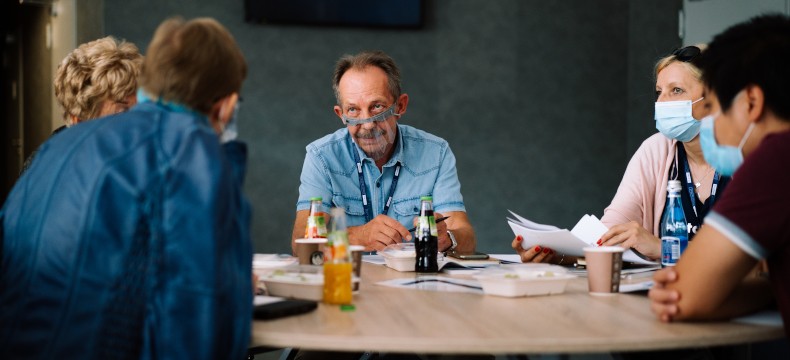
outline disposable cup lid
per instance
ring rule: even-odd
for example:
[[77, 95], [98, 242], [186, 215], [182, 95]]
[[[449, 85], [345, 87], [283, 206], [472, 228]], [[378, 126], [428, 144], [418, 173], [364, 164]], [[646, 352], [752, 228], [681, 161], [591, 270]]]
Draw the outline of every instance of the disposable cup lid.
[[328, 239], [324, 238], [301, 238], [294, 241], [297, 243], [326, 243]]

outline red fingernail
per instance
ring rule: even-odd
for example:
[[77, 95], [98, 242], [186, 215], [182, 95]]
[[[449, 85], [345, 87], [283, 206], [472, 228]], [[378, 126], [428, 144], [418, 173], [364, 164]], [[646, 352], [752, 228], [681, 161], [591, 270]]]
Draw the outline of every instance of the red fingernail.
[[548, 248], [544, 248], [543, 251], [546, 255], [547, 254], [550, 252], [550, 249]]
[[523, 239], [521, 235], [518, 235], [516, 239], [517, 242], [521, 242]]
[[537, 252], [540, 252], [541, 250], [540, 246], [536, 246], [534, 250]]
[[552, 254], [556, 253], [552, 250], [550, 250], [550, 254], [554, 255]]
[[597, 245], [601, 245], [602, 244], [602, 240], [600, 238], [597, 242]]

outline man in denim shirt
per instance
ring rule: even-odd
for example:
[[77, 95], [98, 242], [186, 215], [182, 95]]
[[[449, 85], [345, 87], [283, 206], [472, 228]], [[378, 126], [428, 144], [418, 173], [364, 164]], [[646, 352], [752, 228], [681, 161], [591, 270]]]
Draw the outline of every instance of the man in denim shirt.
[[398, 119], [406, 112], [409, 96], [401, 91], [399, 70], [393, 59], [381, 51], [370, 51], [342, 57], [337, 64], [332, 78], [337, 104], [333, 109], [346, 127], [313, 142], [306, 147], [306, 155], [301, 175], [293, 239], [303, 238], [310, 205], [309, 198], [321, 196], [324, 208], [339, 207], [346, 210], [350, 243], [364, 245], [367, 251], [380, 250], [389, 245], [413, 238], [406, 227], [412, 227], [414, 218], [420, 214], [420, 196], [432, 195], [436, 218], [450, 216], [447, 220], [438, 224], [440, 251], [472, 252], [476, 243], [474, 231], [466, 214], [456, 170], [456, 160], [446, 140], [406, 125], [398, 124]]

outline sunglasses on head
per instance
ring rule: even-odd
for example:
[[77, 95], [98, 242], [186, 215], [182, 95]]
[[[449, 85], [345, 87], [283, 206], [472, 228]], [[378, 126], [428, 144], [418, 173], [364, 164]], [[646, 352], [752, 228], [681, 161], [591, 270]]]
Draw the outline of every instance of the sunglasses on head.
[[689, 62], [693, 60], [701, 54], [701, 49], [696, 46], [688, 46], [680, 48], [673, 51], [671, 55], [675, 56], [678, 61], [685, 62]]

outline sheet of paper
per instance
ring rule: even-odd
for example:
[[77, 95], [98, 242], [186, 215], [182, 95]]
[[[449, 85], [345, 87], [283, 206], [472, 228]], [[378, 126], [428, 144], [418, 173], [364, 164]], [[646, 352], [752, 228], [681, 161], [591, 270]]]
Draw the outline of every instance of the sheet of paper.
[[258, 305], [263, 305], [271, 303], [279, 302], [284, 300], [284, 298], [280, 297], [261, 295], [255, 295], [253, 304], [257, 306]]
[[489, 254], [490, 257], [493, 258], [497, 259], [504, 263], [521, 263], [520, 255], [516, 254]]
[[463, 292], [480, 294], [484, 293], [479, 282], [475, 280], [443, 277], [429, 275], [425, 276], [416, 276], [405, 278], [393, 279], [375, 283], [379, 285], [399, 288], [419, 290], [430, 291], [457, 292]]
[[642, 291], [646, 291], [650, 289], [654, 284], [652, 280], [627, 284], [620, 284], [619, 291], [620, 293], [624, 293]]
[[608, 232], [608, 228], [594, 215], [584, 215], [571, 231], [574, 236], [583, 241], [590, 246], [594, 246], [604, 233]]
[[521, 216], [510, 210], [508, 210], [516, 219], [518, 221], [514, 221], [527, 228], [538, 231], [552, 231], [561, 230], [555, 226], [536, 223], [529, 220]]
[[508, 222], [515, 235], [521, 235], [523, 239], [522, 244], [522, 248], [529, 249], [537, 246], [548, 247], [559, 253], [575, 256], [583, 256], [583, 247], [588, 245], [574, 236], [567, 230], [543, 231], [537, 231], [528, 229], [517, 223]]
[[[507, 220], [514, 234], [523, 236], [522, 248], [527, 249], [537, 246], [548, 247], [559, 253], [574, 256], [584, 256], [583, 248], [587, 246], [596, 246], [595, 244], [608, 229], [595, 215], [584, 215], [571, 231], [554, 227], [556, 230], [535, 230], [521, 223], [524, 222], [535, 224], [526, 219], [510, 211], [520, 221]], [[623, 257], [624, 261], [640, 264], [658, 264], [648, 259], [639, 256], [629, 249], [624, 252]], [[548, 225], [536, 224], [538, 226], [546, 229]]]

